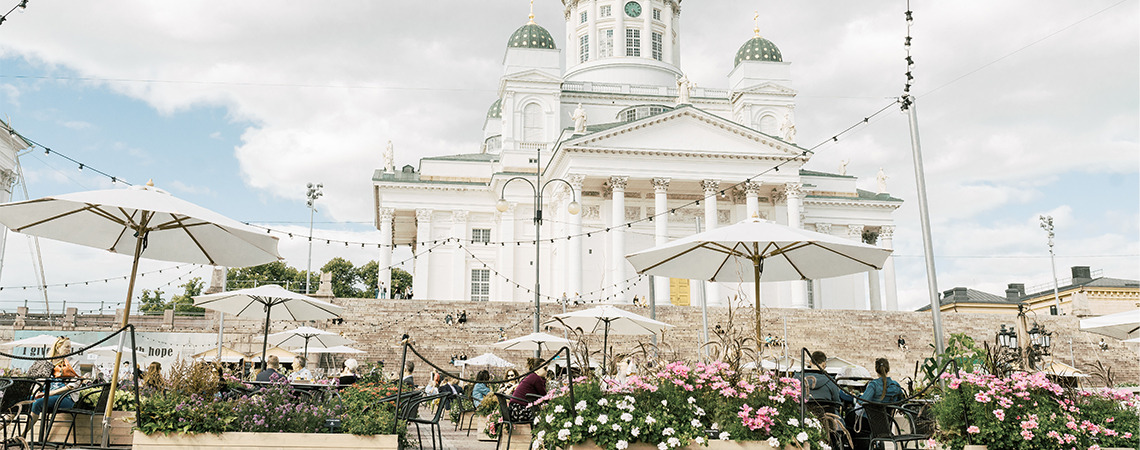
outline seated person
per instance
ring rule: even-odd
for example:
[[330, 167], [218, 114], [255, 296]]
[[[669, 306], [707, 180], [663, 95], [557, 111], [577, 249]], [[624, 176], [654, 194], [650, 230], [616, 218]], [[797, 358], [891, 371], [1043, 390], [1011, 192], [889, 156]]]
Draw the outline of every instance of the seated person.
[[289, 379], [291, 382], [300, 381], [312, 381], [313, 377], [311, 371], [306, 366], [307, 360], [302, 356], [298, 356], [294, 361], [294, 371], [289, 374]]
[[534, 416], [534, 411], [526, 407], [530, 403], [534, 401], [537, 397], [545, 396], [547, 392], [545, 379], [546, 369], [542, 365], [542, 360], [538, 358], [528, 358], [528, 368], [531, 372], [522, 379], [514, 390], [509, 405], [516, 418], [530, 420]]
[[37, 415], [44, 410], [45, 402], [55, 408], [57, 401], [59, 408], [66, 409], [74, 407], [76, 398], [74, 393], [61, 397], [65, 391], [78, 387], [81, 381], [73, 363], [63, 356], [68, 354], [72, 351], [70, 338], [60, 337], [54, 343], [49, 356], [53, 366], [51, 375], [55, 378], [75, 378], [73, 382], [53, 381], [48, 386], [49, 391], [46, 400], [43, 392], [38, 392], [33, 395], [32, 413]]
[[884, 358], [878, 358], [875, 362], [875, 369], [879, 377], [870, 381], [867, 385], [862, 395], [859, 396], [860, 400], [867, 400], [879, 403], [895, 403], [904, 400], [905, 396], [903, 391], [900, 385], [888, 376], [890, 368], [889, 361]]
[[853, 402], [854, 397], [842, 391], [838, 386], [833, 378], [825, 371], [827, 364], [827, 357], [825, 353], [821, 351], [816, 351], [811, 354], [812, 365], [805, 370], [803, 381], [805, 394], [809, 399], [822, 401], [835, 402]]
[[258, 373], [254, 381], [265, 382], [276, 381], [279, 379], [284, 378], [280, 373], [280, 364], [279, 359], [276, 355], [272, 355], [267, 358], [267, 367]]
[[471, 395], [476, 404], [482, 402], [483, 398], [491, 392], [490, 387], [485, 383], [490, 380], [490, 373], [486, 370], [481, 370], [476, 377], [476, 383], [473, 388]]
[[405, 374], [401, 381], [405, 388], [412, 390], [418, 389], [416, 383], [415, 385], [413, 374], [415, 366], [414, 361], [407, 361], [405, 365]]
[[357, 376], [356, 372], [359, 364], [358, 361], [353, 358], [349, 358], [343, 362], [343, 369], [339, 376], [338, 381], [340, 386], [345, 386], [353, 384], [357, 381]]

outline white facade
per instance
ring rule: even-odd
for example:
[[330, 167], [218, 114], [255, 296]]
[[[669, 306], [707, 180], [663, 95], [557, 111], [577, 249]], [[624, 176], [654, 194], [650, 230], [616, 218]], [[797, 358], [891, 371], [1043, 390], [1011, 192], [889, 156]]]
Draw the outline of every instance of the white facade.
[[[511, 35], [503, 62], [504, 71], [484, 127], [484, 140], [479, 153], [421, 159], [419, 169], [377, 170], [373, 178], [377, 226], [394, 245], [415, 244], [413, 295], [416, 299], [534, 301], [535, 263], [539, 263], [544, 301], [563, 297], [628, 303], [649, 296], [649, 280], [640, 281], [623, 255], [696, 232], [697, 220], [706, 229], [757, 216], [798, 227], [891, 246], [894, 212], [902, 200], [856, 189], [856, 177], [802, 170], [809, 157], [795, 142], [795, 95], [789, 66], [772, 43], [757, 35], [742, 46], [725, 88], [692, 88], [680, 67], [680, 0], [564, 0], [567, 31], [561, 51], [533, 20]], [[892, 260], [881, 271], [830, 279], [764, 284], [761, 295], [764, 306], [841, 309], [898, 309]], [[724, 305], [732, 299], [751, 305], [751, 286], [711, 282], [706, 290], [710, 305]], [[534, 182], [536, 170], [541, 174], [543, 219], [539, 261], [535, 261], [534, 191], [530, 183], [510, 180], [519, 176]], [[656, 281], [656, 301], [670, 302], [669, 280]], [[575, 198], [582, 205], [580, 214], [569, 214], [567, 205]], [[501, 192], [508, 204], [505, 213], [495, 209]], [[379, 282], [389, 285], [390, 275], [383, 270]]]

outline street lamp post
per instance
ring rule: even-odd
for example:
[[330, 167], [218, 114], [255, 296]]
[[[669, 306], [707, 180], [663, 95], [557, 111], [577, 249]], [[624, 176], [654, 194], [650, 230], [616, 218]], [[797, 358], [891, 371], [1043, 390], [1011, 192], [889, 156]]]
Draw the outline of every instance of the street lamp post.
[[313, 230], [313, 223], [315, 212], [315, 201], [323, 195], [322, 189], [324, 184], [319, 184], [307, 183], [307, 205], [310, 210], [310, 222], [308, 250], [308, 258], [306, 270], [305, 291], [306, 295], [311, 293], [310, 286], [311, 272], [312, 252]]
[[[535, 259], [534, 263], [535, 271], [534, 304], [534, 332], [540, 332], [541, 319], [540, 314], [540, 265], [541, 253], [540, 248], [541, 238], [540, 234], [542, 221], [542, 194], [547, 186], [552, 183], [559, 182], [564, 184], [570, 189], [572, 200], [566, 210], [571, 214], [578, 214], [580, 207], [572, 186], [568, 181], [558, 178], [551, 179], [542, 183], [540, 167], [536, 167], [536, 180], [533, 182], [525, 177], [517, 176], [507, 180], [502, 186], [499, 199], [496, 204], [497, 211], [506, 212], [510, 204], [505, 200], [504, 195], [507, 185], [517, 180], [525, 181], [532, 189], [534, 197], [533, 203], [534, 207], [533, 213], [535, 229]], [[535, 350], [535, 358], [541, 357], [541, 350]], [[540, 154], [536, 161], [541, 161]]]
[[1052, 216], [1042, 215], [1039, 218], [1041, 222], [1039, 226], [1047, 232], [1048, 238], [1048, 243], [1051, 260], [1053, 278], [1054, 282], [1054, 291], [1056, 315], [1061, 315], [1061, 307], [1058, 290], [1059, 290], [1056, 272], [1054, 245], [1054, 239], [1055, 235], [1054, 230], [1053, 220]]

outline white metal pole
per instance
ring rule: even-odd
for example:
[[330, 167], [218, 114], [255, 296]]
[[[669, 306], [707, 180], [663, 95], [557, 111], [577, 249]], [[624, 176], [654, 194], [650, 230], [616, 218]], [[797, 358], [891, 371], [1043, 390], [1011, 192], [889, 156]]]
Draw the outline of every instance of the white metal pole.
[[313, 239], [313, 228], [315, 209], [310, 203], [310, 225], [308, 241], [308, 253], [306, 270], [305, 289], [306, 296], [311, 293], [310, 287], [312, 251]]
[[[698, 291], [701, 299], [702, 323], [702, 332], [701, 355], [706, 360], [708, 359], [707, 348], [705, 345], [709, 342], [708, 325], [707, 298], [705, 288], [706, 284], [703, 279], [698, 282], [699, 287]], [[702, 222], [700, 218], [695, 218], [696, 233], [702, 232]]]
[[936, 354], [942, 354], [945, 348], [938, 291], [928, 206], [924, 170], [922, 160], [916, 107], [914, 98], [906, 95], [903, 99], [903, 109], [908, 113], [919, 208], [925, 258], [926, 271], [928, 283], [928, 291], [933, 319], [934, 337]]

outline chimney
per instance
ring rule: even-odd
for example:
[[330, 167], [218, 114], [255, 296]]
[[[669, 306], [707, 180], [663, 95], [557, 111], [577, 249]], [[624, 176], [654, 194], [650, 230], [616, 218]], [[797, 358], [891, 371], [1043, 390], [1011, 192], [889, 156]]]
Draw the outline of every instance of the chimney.
[[955, 287], [954, 289], [948, 290], [944, 292], [943, 299], [947, 302], [964, 302], [968, 300], [967, 288], [963, 287]]
[[1009, 283], [1005, 292], [1007, 301], [1013, 302], [1015, 303], [1020, 301], [1020, 299], [1024, 294], [1024, 284], [1014, 283]]
[[1071, 266], [1072, 282], [1073, 285], [1079, 285], [1087, 283], [1092, 281], [1091, 272], [1089, 266]]

